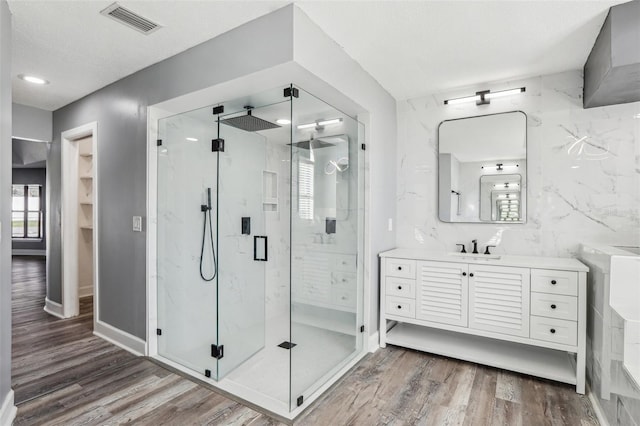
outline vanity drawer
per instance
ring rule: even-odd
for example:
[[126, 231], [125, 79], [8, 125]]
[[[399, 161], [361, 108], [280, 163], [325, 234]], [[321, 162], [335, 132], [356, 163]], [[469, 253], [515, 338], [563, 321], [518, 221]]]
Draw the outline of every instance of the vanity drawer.
[[415, 318], [415, 300], [407, 298], [392, 296], [386, 296], [386, 313], [392, 315], [405, 317], [410, 318]]
[[385, 279], [386, 285], [385, 292], [387, 295], [403, 297], [410, 298], [415, 298], [416, 292], [416, 281], [411, 279], [402, 278], [394, 277], [386, 277]]
[[405, 278], [415, 279], [416, 261], [414, 260], [400, 259], [396, 259], [390, 258], [386, 260], [386, 276], [389, 276]]
[[332, 272], [332, 284], [337, 287], [340, 288], [355, 290], [357, 286], [357, 276], [355, 273], [343, 272]]
[[333, 292], [332, 296], [332, 300], [335, 305], [351, 308], [356, 308], [357, 300], [357, 295], [355, 291], [345, 290], [338, 290]]
[[531, 292], [531, 315], [555, 318], [573, 321], [577, 321], [577, 297], [545, 293]]
[[551, 270], [531, 269], [531, 290], [537, 292], [559, 294], [573, 296], [578, 296], [577, 279], [577, 272]]
[[558, 319], [535, 316], [530, 316], [530, 338], [538, 340], [546, 341], [573, 346], [577, 345], [577, 322]]
[[336, 255], [334, 258], [334, 269], [338, 271], [342, 271], [355, 273], [357, 270], [356, 259], [356, 255], [348, 255]]

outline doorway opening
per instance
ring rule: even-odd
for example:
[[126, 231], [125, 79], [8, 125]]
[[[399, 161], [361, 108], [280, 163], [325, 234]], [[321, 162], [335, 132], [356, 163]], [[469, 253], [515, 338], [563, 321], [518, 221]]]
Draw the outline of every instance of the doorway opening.
[[98, 181], [97, 154], [97, 122], [94, 122], [63, 132], [61, 136], [62, 154], [62, 288], [61, 318], [69, 318], [79, 315], [80, 307], [80, 298], [93, 296], [93, 316], [94, 330], [98, 316], [98, 262], [98, 208], [97, 185]]

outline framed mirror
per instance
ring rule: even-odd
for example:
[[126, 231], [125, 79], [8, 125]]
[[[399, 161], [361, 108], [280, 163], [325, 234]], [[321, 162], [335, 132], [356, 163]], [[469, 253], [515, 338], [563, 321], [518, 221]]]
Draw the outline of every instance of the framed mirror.
[[483, 223], [526, 223], [526, 197], [527, 144], [526, 113], [519, 111], [441, 121], [438, 130], [438, 211], [439, 219], [444, 222]]

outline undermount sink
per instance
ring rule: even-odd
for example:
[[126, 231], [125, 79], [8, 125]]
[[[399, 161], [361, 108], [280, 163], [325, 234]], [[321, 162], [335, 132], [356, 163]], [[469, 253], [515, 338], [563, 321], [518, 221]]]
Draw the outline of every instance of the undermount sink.
[[475, 254], [465, 253], [453, 252], [447, 254], [450, 256], [454, 256], [466, 260], [481, 261], [498, 260], [502, 257], [499, 255], [493, 255]]

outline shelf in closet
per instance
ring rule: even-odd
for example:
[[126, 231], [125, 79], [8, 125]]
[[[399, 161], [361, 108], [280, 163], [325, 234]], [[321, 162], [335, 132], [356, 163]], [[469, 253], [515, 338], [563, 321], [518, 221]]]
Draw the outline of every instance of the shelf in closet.
[[85, 179], [92, 180], [93, 178], [93, 176], [89, 175], [84, 175], [80, 176], [80, 179]]
[[80, 228], [86, 230], [93, 230], [93, 226], [91, 225], [81, 225]]
[[87, 205], [91, 206], [94, 204], [90, 201], [85, 201], [81, 202], [78, 204], [83, 205]]
[[81, 153], [80, 155], [79, 153], [80, 157], [86, 157], [90, 158], [94, 156], [93, 155], [92, 153]]

